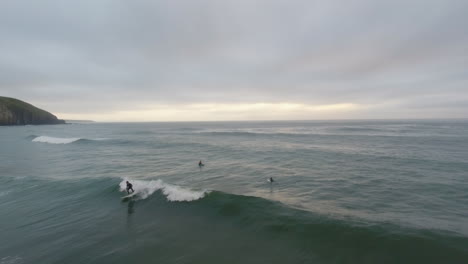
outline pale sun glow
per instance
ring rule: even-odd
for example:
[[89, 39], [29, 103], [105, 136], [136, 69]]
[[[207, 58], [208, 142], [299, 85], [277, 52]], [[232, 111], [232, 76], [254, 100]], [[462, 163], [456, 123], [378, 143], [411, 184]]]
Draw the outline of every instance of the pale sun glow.
[[139, 122], [158, 121], [225, 121], [248, 120], [311, 120], [336, 118], [361, 109], [365, 108], [365, 106], [351, 103], [346, 103], [315, 105], [295, 103], [251, 103], [229, 104], [206, 103], [202, 104], [188, 104], [166, 105], [148, 105], [142, 109], [134, 110], [126, 110], [97, 114], [88, 114], [88, 115], [69, 113], [57, 113], [62, 119], [83, 119], [108, 122], [129, 121]]

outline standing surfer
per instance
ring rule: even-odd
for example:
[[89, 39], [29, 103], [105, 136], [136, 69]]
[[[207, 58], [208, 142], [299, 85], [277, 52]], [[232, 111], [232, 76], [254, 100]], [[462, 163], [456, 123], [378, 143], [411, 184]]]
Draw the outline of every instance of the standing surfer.
[[131, 193], [129, 192], [131, 189], [133, 194], [134, 192], [133, 185], [128, 181], [126, 181], [126, 187], [127, 185], [126, 190], [129, 195]]
[[204, 165], [201, 160], [200, 160], [198, 164], [200, 167], [204, 166]]

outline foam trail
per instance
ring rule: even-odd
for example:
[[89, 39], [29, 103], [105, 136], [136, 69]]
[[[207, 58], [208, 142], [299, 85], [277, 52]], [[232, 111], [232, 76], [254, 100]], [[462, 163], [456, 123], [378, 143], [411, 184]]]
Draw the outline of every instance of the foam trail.
[[68, 144], [79, 140], [82, 138], [62, 138], [54, 137], [42, 136], [38, 136], [31, 141], [36, 142], [46, 143], [55, 144]]
[[[192, 201], [200, 199], [204, 197], [208, 192], [206, 191], [194, 191], [187, 189], [178, 186], [165, 183], [159, 179], [157, 180], [146, 181], [140, 180], [129, 180], [132, 184], [136, 194], [137, 198], [145, 199], [151, 195], [155, 192], [159, 190], [165, 195], [168, 201], [179, 201], [177, 202], [186, 201]], [[126, 183], [127, 179], [125, 179], [119, 184], [121, 192], [126, 190]]]

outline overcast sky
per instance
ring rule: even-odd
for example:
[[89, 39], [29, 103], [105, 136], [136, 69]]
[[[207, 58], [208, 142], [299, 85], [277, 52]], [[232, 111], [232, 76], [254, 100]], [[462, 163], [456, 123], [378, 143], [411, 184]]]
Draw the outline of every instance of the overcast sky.
[[406, 118], [468, 118], [468, 0], [462, 0], [355, 0], [280, 0], [166, 0], [162, 1], [116, 0], [42, 1], [0, 0], [0, 95], [22, 99], [66, 119], [91, 119], [99, 121], [145, 121], [317, 119]]

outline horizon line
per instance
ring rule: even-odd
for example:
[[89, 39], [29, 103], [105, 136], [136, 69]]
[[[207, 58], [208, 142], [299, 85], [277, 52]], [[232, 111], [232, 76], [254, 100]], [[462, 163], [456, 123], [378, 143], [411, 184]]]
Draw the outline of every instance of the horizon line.
[[70, 121], [80, 122], [87, 123], [85, 122], [92, 123], [187, 123], [204, 122], [208, 123], [225, 122], [309, 122], [332, 121], [432, 121], [447, 121], [451, 120], [468, 121], [468, 117], [466, 118], [364, 118], [342, 119], [293, 119], [285, 120], [287, 119], [269, 120], [214, 120], [187, 120], [183, 121], [179, 120], [169, 121], [116, 121], [106, 121], [86, 120], [61, 119], [65, 121], [65, 122]]

